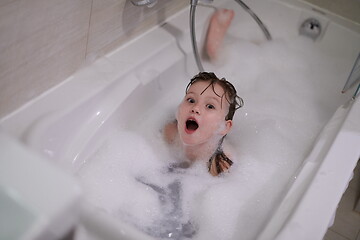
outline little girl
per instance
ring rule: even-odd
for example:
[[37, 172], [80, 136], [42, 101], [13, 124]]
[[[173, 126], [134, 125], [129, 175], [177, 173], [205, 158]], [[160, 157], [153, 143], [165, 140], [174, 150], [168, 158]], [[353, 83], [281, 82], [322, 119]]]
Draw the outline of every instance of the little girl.
[[225, 136], [231, 129], [233, 124], [232, 120], [234, 114], [237, 109], [243, 106], [243, 100], [237, 94], [236, 90], [233, 85], [224, 78], [220, 79], [213, 73], [209, 72], [202, 72], [192, 78], [186, 89], [185, 96], [178, 108], [175, 121], [166, 125], [164, 129], [164, 137], [167, 142], [181, 149], [187, 159], [191, 161], [208, 159], [208, 169], [211, 175], [216, 176], [229, 169], [233, 162], [227, 157], [222, 148], [222, 144]]

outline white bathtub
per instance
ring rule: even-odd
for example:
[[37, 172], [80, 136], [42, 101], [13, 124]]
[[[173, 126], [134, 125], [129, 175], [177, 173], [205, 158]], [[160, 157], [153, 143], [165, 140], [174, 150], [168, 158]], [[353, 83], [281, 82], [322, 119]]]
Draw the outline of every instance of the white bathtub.
[[[188, 8], [170, 19], [163, 25], [155, 28], [115, 51], [100, 59], [90, 66], [79, 71], [62, 83], [8, 116], [1, 119], [1, 128], [13, 135], [63, 168], [74, 173], [84, 164], [85, 159], [94, 153], [101, 142], [114, 127], [134, 128], [132, 120], [146, 116], [145, 109], [157, 103], [157, 95], [162, 95], [174, 88], [183, 93], [184, 85], [197, 71], [192, 53], [188, 25]], [[289, 180], [287, 185], [281, 192], [280, 201], [272, 207], [271, 214], [264, 220], [256, 234], [256, 239], [322, 239], [333, 218], [338, 203], [352, 176], [352, 172], [360, 155], [360, 104], [359, 99], [351, 101], [351, 95], [356, 89], [352, 88], [346, 95], [335, 97], [332, 113], [317, 137], [307, 156]], [[274, 38], [297, 38], [299, 25], [308, 17], [314, 17], [320, 20], [324, 27], [323, 33], [314, 44], [334, 57], [339, 56], [344, 59], [348, 67], [348, 72], [344, 72], [342, 79], [335, 79], [331, 85], [338, 86], [340, 93], [360, 49], [360, 29], [358, 25], [348, 22], [329, 13], [325, 14], [299, 1], [276, 0], [268, 1], [254, 0], [248, 3], [268, 27]], [[91, 239], [119, 239], [121, 235], [125, 239], [152, 239], [134, 228], [106, 214], [98, 212], [88, 204], [84, 204], [82, 223], [78, 224], [86, 229], [84, 234]], [[264, 38], [261, 32], [254, 22], [234, 1], [220, 1], [223, 6], [236, 10], [235, 26], [230, 29], [236, 35], [253, 42], [262, 42]], [[214, 11], [210, 8], [197, 7], [197, 24], [199, 45], [203, 41], [209, 15]], [[234, 236], [241, 236], [240, 232]]]

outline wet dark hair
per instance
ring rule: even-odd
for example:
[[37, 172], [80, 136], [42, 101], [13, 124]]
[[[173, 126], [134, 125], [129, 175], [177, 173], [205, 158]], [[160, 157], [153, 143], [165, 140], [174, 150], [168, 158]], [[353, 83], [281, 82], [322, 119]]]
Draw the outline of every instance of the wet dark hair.
[[[225, 98], [229, 105], [229, 111], [224, 120], [232, 120], [236, 110], [240, 108], [244, 105], [243, 99], [237, 95], [237, 92], [234, 86], [224, 78], [219, 78], [212, 72], [201, 72], [192, 78], [186, 88], [186, 94], [189, 89], [195, 82], [202, 81], [210, 81], [209, 85], [203, 90], [201, 94], [207, 90], [211, 86], [214, 93], [221, 98], [221, 102]], [[217, 149], [210, 158], [208, 164], [208, 170], [211, 175], [216, 176], [229, 169], [233, 163], [224, 153], [222, 147], [222, 143], [226, 135], [220, 139]], [[215, 84], [219, 84], [224, 90], [224, 95], [219, 95], [215, 90]]]
[[[232, 120], [236, 110], [240, 108], [244, 105], [243, 99], [237, 95], [237, 92], [234, 86], [224, 78], [219, 78], [212, 72], [200, 72], [200, 73], [194, 76], [190, 81], [186, 88], [186, 93], [187, 93], [189, 89], [195, 82], [202, 81], [210, 81], [209, 85], [203, 90], [201, 94], [204, 92], [211, 86], [214, 93], [221, 98], [221, 102], [222, 101], [224, 97], [229, 104], [229, 111], [225, 118], [225, 120]], [[219, 95], [215, 90], [215, 84], [219, 84], [223, 89], [224, 90], [224, 94], [223, 95]]]

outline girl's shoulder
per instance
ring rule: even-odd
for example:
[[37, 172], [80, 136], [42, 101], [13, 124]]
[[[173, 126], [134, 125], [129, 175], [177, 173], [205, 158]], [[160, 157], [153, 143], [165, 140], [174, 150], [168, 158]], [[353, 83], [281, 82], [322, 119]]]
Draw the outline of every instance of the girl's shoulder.
[[177, 121], [175, 120], [166, 124], [165, 125], [163, 129], [163, 136], [166, 142], [170, 144], [173, 144], [175, 141], [178, 134], [177, 125]]

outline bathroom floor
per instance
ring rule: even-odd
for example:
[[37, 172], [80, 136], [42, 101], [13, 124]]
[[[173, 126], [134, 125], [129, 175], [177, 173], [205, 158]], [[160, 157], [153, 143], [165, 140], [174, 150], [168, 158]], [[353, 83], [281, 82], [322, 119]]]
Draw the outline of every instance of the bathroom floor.
[[332, 227], [329, 228], [323, 240], [360, 240], [360, 204], [356, 205], [360, 196], [360, 159], [354, 171], [354, 178], [350, 181], [349, 186], [343, 195], [338, 207], [336, 214], [335, 221]]

